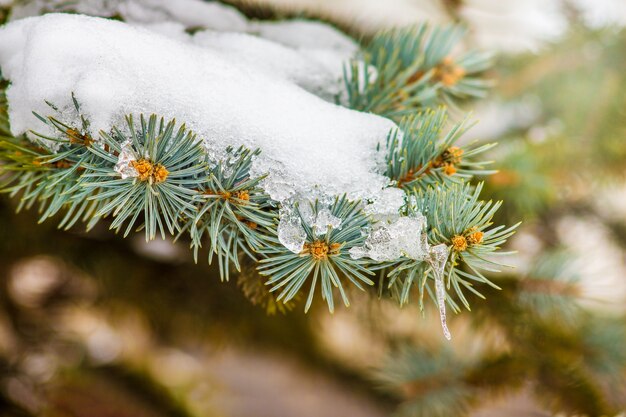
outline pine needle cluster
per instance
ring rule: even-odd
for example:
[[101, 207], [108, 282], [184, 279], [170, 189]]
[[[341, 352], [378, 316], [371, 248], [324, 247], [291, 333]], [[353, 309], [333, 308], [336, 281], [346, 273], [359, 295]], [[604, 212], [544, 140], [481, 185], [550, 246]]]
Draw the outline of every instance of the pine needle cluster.
[[[19, 199], [18, 209], [37, 207], [41, 222], [59, 215], [59, 227], [67, 229], [83, 221], [89, 229], [102, 220], [125, 237], [134, 232], [143, 232], [147, 240], [169, 236], [188, 241], [197, 261], [200, 250], [206, 250], [208, 263], [218, 260], [221, 280], [228, 280], [232, 270], [241, 271], [242, 256], [256, 262], [269, 292], [276, 292], [278, 302], [291, 302], [304, 292], [305, 310], [311, 308], [317, 288], [332, 312], [337, 293], [345, 305], [349, 305], [348, 285], [363, 290], [375, 283], [370, 276], [381, 269], [388, 291], [404, 305], [415, 287], [422, 307], [426, 292], [436, 301], [430, 285], [436, 277], [431, 263], [403, 256], [389, 263], [351, 256], [350, 249], [362, 245], [368, 232], [381, 221], [363, 211], [366, 202], [348, 200], [347, 196], [337, 196], [328, 208], [313, 200], [308, 207], [295, 207], [295, 218], [305, 228], [305, 241], [300, 253], [293, 253], [279, 242], [279, 206], [266, 195], [261, 186], [262, 177], [251, 177], [250, 168], [259, 150], [232, 147], [219, 157], [209, 154], [195, 134], [172, 120], [165, 120], [155, 115], [128, 115], [123, 124], [94, 134], [78, 103], [74, 98], [75, 124], [60, 120], [54, 104], [50, 103], [50, 115], [37, 115], [43, 129], [18, 137], [11, 136], [7, 115], [6, 100], [3, 96], [1, 154], [4, 191]], [[362, 50], [363, 62], [376, 76], [372, 79], [355, 61], [345, 66], [349, 108], [393, 118], [400, 126], [380, 141], [388, 158], [385, 172], [392, 186], [404, 190], [405, 204], [397, 216], [424, 215], [427, 221], [426, 237], [430, 245], [444, 244], [450, 249], [445, 261], [445, 287], [456, 295], [444, 297], [454, 310], [470, 306], [464, 290], [480, 296], [475, 283], [492, 285], [482, 271], [495, 271], [498, 265], [492, 257], [515, 228], [493, 227], [492, 219], [500, 204], [479, 200], [481, 185], [470, 185], [473, 177], [492, 173], [481, 156], [494, 145], [456, 144], [467, 128], [467, 120], [450, 124], [445, 105], [484, 94], [489, 83], [478, 76], [489, 66], [488, 56], [476, 52], [450, 57], [451, 50], [465, 32], [458, 26], [431, 29], [424, 25], [414, 28], [383, 32], [372, 39]], [[339, 225], [321, 231], [311, 227], [304, 218], [301, 209], [316, 217], [323, 208], [339, 220]]]

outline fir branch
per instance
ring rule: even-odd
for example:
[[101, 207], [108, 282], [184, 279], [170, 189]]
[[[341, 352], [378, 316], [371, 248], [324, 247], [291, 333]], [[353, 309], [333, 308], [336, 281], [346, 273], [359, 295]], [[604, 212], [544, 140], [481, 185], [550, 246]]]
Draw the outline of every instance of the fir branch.
[[444, 133], [448, 117], [445, 108], [440, 108], [436, 111], [430, 110], [402, 119], [399, 129], [391, 132], [387, 139], [387, 166], [386, 175], [396, 182], [397, 186], [409, 190], [416, 188], [425, 189], [439, 184], [448, 185], [464, 181], [468, 181], [476, 175], [489, 175], [496, 171], [484, 169], [492, 161], [476, 161], [475, 158], [495, 146], [495, 144], [487, 144], [481, 145], [471, 144], [460, 147], [454, 145], [467, 129], [467, 118]]
[[[349, 107], [363, 111], [373, 112], [397, 120], [425, 107], [433, 107], [442, 104], [453, 106], [460, 100], [483, 97], [492, 84], [481, 78], [481, 74], [491, 66], [491, 55], [471, 50], [453, 58], [450, 54], [467, 31], [463, 26], [453, 25], [431, 29], [424, 23], [419, 26], [388, 30], [378, 33], [365, 48], [363, 55], [364, 65], [354, 61], [344, 70], [344, 81], [348, 95], [347, 100]], [[376, 69], [376, 73], [370, 74], [369, 65]]]
[[[147, 119], [140, 116], [140, 126], [136, 128], [131, 115], [126, 120], [126, 126], [113, 128], [111, 133], [101, 132], [96, 141], [89, 134], [89, 122], [81, 116], [78, 103], [74, 100], [81, 127], [72, 126], [52, 117], [36, 116], [56, 134], [33, 133], [40, 146], [34, 146], [22, 138], [3, 142], [8, 166], [23, 171], [10, 191], [23, 193], [25, 205], [42, 204], [42, 221], [63, 209], [68, 210], [60, 225], [70, 227], [80, 219], [87, 220], [89, 228], [102, 217], [111, 216], [111, 228], [129, 233], [144, 228], [147, 241], [157, 235], [190, 233], [195, 259], [204, 240], [209, 243], [208, 262], [217, 257], [221, 279], [228, 280], [231, 267], [241, 272], [240, 254], [260, 261], [259, 272], [269, 277], [270, 291], [280, 291], [276, 301], [287, 302], [295, 298], [307, 281], [311, 282], [305, 309], [310, 309], [319, 278], [323, 300], [334, 310], [333, 286], [338, 288], [344, 303], [349, 304], [342, 280], [346, 279], [359, 288], [373, 283], [368, 276], [378, 269], [388, 268], [389, 287], [403, 303], [407, 301], [413, 282], [418, 283], [421, 307], [425, 293], [436, 299], [429, 281], [436, 273], [430, 262], [405, 258], [394, 262], [380, 263], [350, 257], [349, 249], [362, 246], [371, 220], [361, 212], [361, 204], [339, 197], [330, 208], [331, 215], [341, 219], [341, 227], [320, 232], [306, 222], [299, 208], [295, 211], [306, 236], [301, 253], [293, 253], [281, 242], [276, 222], [277, 209], [258, 185], [263, 178], [251, 178], [248, 171], [258, 151], [228, 148], [222, 160], [212, 161], [194, 135], [181, 126], [175, 134], [175, 120], [168, 123], [154, 115]], [[484, 163], [471, 160], [491, 145], [461, 148], [453, 146], [465, 129], [465, 123], [457, 124], [445, 134], [446, 110], [423, 112], [402, 122], [403, 138], [394, 131], [389, 135], [387, 175], [409, 194], [413, 203], [401, 214], [410, 216], [420, 212], [426, 215], [429, 224], [428, 239], [431, 245], [443, 244], [453, 248], [446, 271], [446, 286], [454, 289], [463, 304], [470, 308], [462, 289], [478, 294], [470, 281], [490, 283], [480, 270], [494, 270], [492, 262], [485, 259], [512, 233], [512, 229], [496, 228], [486, 231], [499, 204], [477, 202], [480, 187], [472, 194], [470, 186], [459, 185], [461, 180], [485, 173]], [[317, 201], [309, 208], [315, 216], [322, 209]], [[446, 301], [458, 311], [458, 304], [448, 296]]]
[[164, 239], [167, 230], [171, 235], [181, 230], [181, 217], [191, 218], [195, 215], [194, 203], [199, 193], [198, 188], [204, 179], [206, 168], [205, 155], [194, 134], [186, 130], [184, 125], [180, 126], [175, 134], [175, 119], [166, 124], [163, 118], [159, 120], [156, 115], [151, 115], [147, 121], [143, 115], [140, 116], [140, 125], [136, 128], [132, 115], [126, 118], [126, 128], [129, 133], [123, 133], [119, 128], [113, 128], [112, 133], [100, 132], [101, 146], [93, 146], [89, 148], [99, 159], [99, 163], [85, 166], [86, 172], [80, 177], [80, 186], [94, 193], [89, 199], [104, 204], [94, 216], [101, 217], [111, 215], [113, 219], [110, 227], [118, 231], [126, 224], [124, 236], [128, 235], [135, 227], [139, 230], [145, 228], [146, 240], [154, 239], [158, 231]]
[[5, 91], [8, 85], [8, 81], [4, 79], [0, 78], [0, 138], [5, 139], [10, 139], [14, 137], [11, 133], [8, 111], [8, 102]]
[[[300, 209], [296, 205], [295, 214], [306, 235], [303, 250], [299, 253], [294, 253], [281, 244], [276, 225], [272, 229], [271, 245], [267, 245], [260, 250], [267, 258], [260, 261], [258, 268], [261, 274], [270, 277], [266, 284], [271, 286], [271, 291], [281, 291], [277, 299], [284, 302], [292, 300], [306, 283], [311, 282], [304, 311], [309, 311], [319, 281], [321, 295], [328, 305], [330, 312], [334, 311], [334, 301], [333, 288], [337, 288], [345, 305], [349, 307], [349, 302], [342, 278], [346, 279], [359, 289], [364, 290], [363, 284], [372, 285], [373, 281], [367, 276], [373, 274], [367, 267], [369, 261], [362, 259], [353, 259], [348, 252], [351, 248], [362, 245], [365, 239], [362, 230], [369, 226], [369, 220], [360, 209], [360, 203], [349, 201], [345, 196], [336, 199], [329, 209], [331, 214], [341, 220], [341, 226], [336, 228], [329, 227], [324, 231], [319, 231], [307, 223]], [[314, 216], [322, 209], [318, 201], [310, 205]]]
[[[509, 254], [497, 251], [513, 233], [518, 224], [508, 228], [504, 226], [491, 227], [493, 216], [502, 203], [479, 201], [479, 196], [482, 189], [482, 183], [475, 188], [468, 184], [455, 184], [448, 188], [430, 188], [426, 190], [414, 190], [410, 193], [405, 215], [420, 212], [427, 218], [428, 232], [428, 242], [432, 245], [447, 244], [451, 249], [444, 273], [447, 290], [453, 289], [461, 303], [469, 310], [470, 306], [464, 292], [468, 291], [482, 298], [482, 294], [474, 288], [474, 283], [482, 283], [498, 288], [485, 276], [485, 272], [498, 272], [503, 265], [494, 260], [493, 256]], [[432, 267], [420, 260], [404, 258], [392, 264], [387, 275], [389, 288], [397, 287], [391, 292], [397, 296], [401, 304], [408, 302], [413, 284], [417, 284], [420, 308], [424, 308], [423, 300], [426, 293], [437, 303], [431, 283], [435, 279]], [[460, 308], [456, 301], [448, 296], [447, 303], [457, 312]]]
[[[2, 186], [2, 191], [7, 192], [12, 196], [21, 195], [18, 211], [24, 208], [29, 209], [38, 202], [41, 222], [66, 209], [66, 213], [58, 227], [68, 229], [79, 220], [88, 221], [88, 229], [96, 223], [92, 215], [99, 204], [86, 200], [92, 193], [78, 187], [78, 180], [84, 169], [84, 164], [95, 163], [95, 157], [89, 150], [94, 141], [88, 133], [89, 123], [81, 117], [81, 125], [77, 127], [68, 125], [51, 116], [46, 118], [34, 113], [37, 118], [47, 125], [52, 133], [47, 135], [31, 131], [34, 143], [23, 136], [15, 138], [11, 135], [7, 119], [6, 132], [0, 144], [4, 170], [9, 173]], [[80, 115], [80, 107], [74, 98], [74, 110]], [[48, 104], [54, 109], [54, 105]]]
[[221, 280], [229, 280], [229, 264], [233, 264], [237, 271], [241, 271], [238, 254], [242, 251], [255, 260], [254, 253], [262, 246], [266, 236], [265, 230], [274, 224], [274, 215], [269, 206], [269, 198], [258, 185], [265, 177], [251, 178], [249, 173], [253, 158], [261, 152], [257, 150], [253, 152], [242, 147], [236, 150], [228, 148], [225, 156], [210, 168], [206, 180], [200, 184], [200, 194], [197, 199], [200, 203], [195, 214], [185, 225], [181, 231], [189, 231], [195, 261], [206, 235], [209, 245], [208, 263], [212, 263], [213, 256], [217, 256]]

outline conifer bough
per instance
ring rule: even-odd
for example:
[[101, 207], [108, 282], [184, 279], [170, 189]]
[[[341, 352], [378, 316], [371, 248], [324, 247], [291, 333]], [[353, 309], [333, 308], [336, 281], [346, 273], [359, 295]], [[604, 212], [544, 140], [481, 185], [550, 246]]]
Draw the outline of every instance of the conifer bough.
[[[67, 229], [83, 221], [89, 229], [102, 220], [124, 236], [140, 230], [148, 240], [170, 236], [189, 241], [196, 261], [201, 247], [206, 247], [209, 263], [218, 262], [221, 279], [227, 281], [233, 268], [241, 272], [243, 257], [254, 260], [273, 300], [288, 303], [302, 295], [307, 311], [318, 293], [333, 312], [337, 295], [348, 306], [350, 286], [363, 290], [374, 285], [377, 271], [379, 287], [405, 304], [414, 292], [422, 309], [426, 293], [437, 304], [447, 339], [446, 304], [457, 312], [462, 305], [469, 309], [467, 292], [480, 296], [476, 283], [492, 285], [485, 273], [498, 270], [494, 255], [515, 229], [491, 224], [500, 203], [480, 201], [481, 184], [471, 185], [472, 177], [491, 173], [482, 157], [493, 145], [457, 144], [468, 123], [450, 123], [444, 105], [482, 95], [489, 84], [477, 75], [490, 65], [487, 55], [473, 52], [456, 57], [449, 54], [464, 32], [456, 26], [430, 30], [425, 26], [381, 33], [346, 58], [346, 36], [332, 32], [341, 42], [329, 43], [325, 50], [344, 68], [333, 83], [308, 84], [320, 67], [311, 66], [311, 73], [294, 80], [289, 69], [295, 64], [287, 59], [280, 74], [271, 74], [265, 66], [232, 60], [252, 45], [264, 45], [251, 35], [243, 35], [237, 45], [226, 35], [222, 53], [197, 40], [218, 34], [204, 29], [179, 41], [109, 20], [65, 15], [51, 15], [10, 23], [0, 30], [0, 64], [5, 78], [2, 111], [1, 166], [5, 191], [19, 199], [18, 209], [37, 206], [43, 221], [59, 214], [61, 227]], [[289, 57], [303, 50], [278, 41], [267, 54], [289, 48]], [[289, 27], [296, 31], [310, 23], [300, 22]]]

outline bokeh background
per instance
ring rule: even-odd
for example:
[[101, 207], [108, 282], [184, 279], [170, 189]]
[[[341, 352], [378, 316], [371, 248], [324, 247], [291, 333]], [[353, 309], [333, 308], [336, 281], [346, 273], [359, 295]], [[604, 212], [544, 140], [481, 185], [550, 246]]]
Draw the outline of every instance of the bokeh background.
[[228, 0], [249, 16], [258, 18], [307, 17], [329, 20], [352, 34], [367, 36], [383, 28], [429, 21], [436, 25], [461, 20], [470, 30], [465, 44], [496, 52], [498, 60], [488, 76], [495, 86], [487, 99], [466, 105], [478, 122], [465, 139], [499, 143], [491, 155], [499, 172], [486, 179], [485, 199], [505, 200], [496, 223], [524, 222], [509, 247], [519, 252], [507, 259], [513, 267], [492, 278], [503, 290], [485, 289], [486, 301], [473, 297], [472, 310], [451, 318], [452, 342], [443, 339], [436, 311], [428, 309], [422, 315], [416, 306], [399, 307], [391, 300], [378, 300], [374, 294], [352, 294], [353, 306], [330, 314], [320, 305], [304, 316], [298, 303], [293, 311], [281, 311], [263, 295], [262, 282], [248, 272], [228, 283], [220, 283], [217, 272], [204, 264], [194, 265], [185, 244], [159, 241], [146, 244], [140, 236], [123, 240], [101, 225], [87, 235], [78, 229], [67, 232], [57, 231], [53, 223], [37, 225], [35, 212], [15, 213], [15, 202], [0, 196], [0, 416], [221, 416], [226, 417], [349, 416], [376, 417], [394, 414], [422, 416], [614, 416], [626, 414], [626, 31], [626, 2], [622, 0]]

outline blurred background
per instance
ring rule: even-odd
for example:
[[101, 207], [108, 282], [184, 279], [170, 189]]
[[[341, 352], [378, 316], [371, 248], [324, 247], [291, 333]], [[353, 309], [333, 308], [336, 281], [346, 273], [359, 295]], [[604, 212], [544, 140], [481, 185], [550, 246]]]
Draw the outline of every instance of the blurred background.
[[0, 416], [221, 416], [225, 417], [346, 416], [378, 417], [395, 414], [407, 416], [626, 416], [626, 31], [626, 0], [290, 0], [228, 1], [250, 17], [267, 18], [302, 16], [327, 19], [353, 33], [370, 34], [382, 28], [428, 21], [433, 23], [464, 22], [471, 31], [466, 44], [497, 52], [497, 61], [489, 76], [496, 84], [488, 99], [466, 105], [478, 122], [465, 139], [499, 143], [491, 155], [499, 172], [488, 178], [483, 198], [505, 200], [496, 224], [524, 223], [508, 245], [518, 252], [507, 260], [514, 267], [490, 278], [503, 290], [484, 289], [486, 300], [473, 297], [472, 309], [450, 318], [453, 341], [443, 340], [437, 313], [428, 307], [423, 315], [414, 304], [400, 309], [393, 300], [378, 300], [374, 294], [352, 294], [352, 307], [331, 314], [320, 305], [305, 316], [297, 302], [292, 311], [279, 308], [263, 290], [262, 280], [246, 270], [234, 282], [220, 284], [217, 272], [204, 264], [194, 265], [185, 244], [116, 237], [101, 225], [87, 235], [78, 228], [68, 233], [56, 230], [53, 223], [37, 225], [35, 212], [15, 213], [15, 202], [1, 195], [0, 199]]

